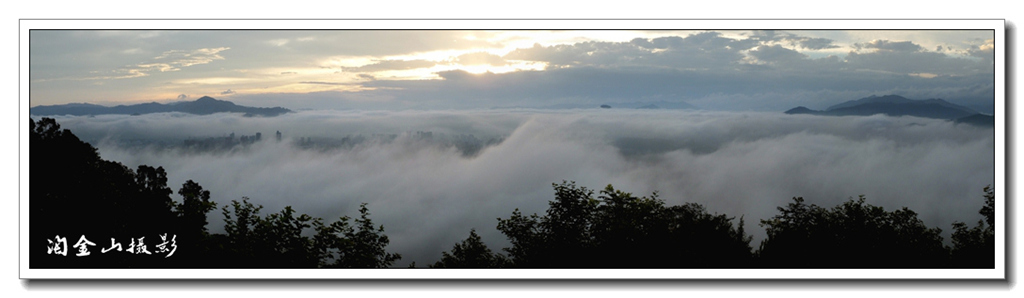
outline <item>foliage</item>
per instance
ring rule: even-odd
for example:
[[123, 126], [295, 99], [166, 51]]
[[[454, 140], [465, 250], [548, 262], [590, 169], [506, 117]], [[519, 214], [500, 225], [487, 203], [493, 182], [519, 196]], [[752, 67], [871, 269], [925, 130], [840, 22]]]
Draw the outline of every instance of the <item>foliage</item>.
[[954, 222], [953, 227], [954, 231], [951, 236], [953, 244], [952, 253], [953, 266], [967, 268], [994, 268], [995, 264], [995, 214], [994, 189], [987, 185], [983, 190], [984, 192], [985, 203], [979, 213], [983, 215], [984, 219], [979, 221], [976, 227], [970, 228], [964, 222]]
[[[389, 243], [382, 226], [374, 228], [365, 203], [360, 208], [361, 217], [355, 221], [358, 229], [349, 226], [348, 217], [342, 217], [337, 221], [325, 225], [323, 218], [313, 218], [305, 214], [296, 216], [294, 209], [288, 206], [278, 213], [260, 216], [259, 212], [264, 207], [247, 202], [249, 198], [243, 198], [242, 202], [233, 200], [231, 205], [221, 209], [225, 219], [226, 242], [225, 246], [229, 252], [229, 262], [232, 267], [282, 268], [306, 268], [327, 267], [350, 268], [387, 268], [400, 258], [400, 255], [387, 253], [384, 248]], [[305, 235], [312, 233], [312, 237]]]
[[360, 218], [355, 220], [358, 230], [346, 229], [343, 234], [350, 244], [341, 248], [339, 259], [332, 267], [353, 268], [387, 268], [402, 257], [398, 254], [386, 253], [385, 248], [389, 242], [388, 238], [384, 233], [384, 227], [382, 226], [375, 228], [370, 218], [366, 203], [362, 203], [359, 210], [360, 214]]
[[775, 268], [919, 268], [942, 267], [947, 264], [948, 254], [942, 243], [941, 229], [926, 227], [913, 211], [906, 208], [889, 212], [880, 207], [869, 205], [862, 195], [857, 201], [850, 200], [831, 209], [805, 204], [803, 198], [794, 198], [792, 203], [777, 209], [782, 213], [760, 223], [767, 230], [767, 238], [761, 244], [759, 255], [762, 265]]
[[455, 244], [451, 252], [442, 252], [442, 259], [429, 267], [434, 268], [499, 268], [506, 267], [509, 261], [506, 257], [498, 253], [493, 253], [482, 241], [481, 237], [477, 235], [475, 229], [472, 229], [468, 238], [459, 243]]
[[108, 237], [119, 239], [127, 246], [130, 239], [148, 236], [150, 243], [161, 233], [173, 234], [179, 231], [177, 217], [169, 208], [171, 201], [164, 170], [143, 165], [135, 171], [119, 163], [100, 159], [96, 149], [59, 125], [53, 118], [42, 118], [39, 122], [29, 121], [30, 138], [29, 210], [30, 263], [33, 268], [116, 267], [164, 267], [180, 265], [158, 258], [134, 258], [128, 254], [108, 254], [104, 257], [55, 259], [47, 257], [44, 239], [52, 239], [56, 236], [66, 237], [73, 243], [79, 236], [86, 236], [89, 241], [108, 247]]
[[749, 237], [744, 234], [741, 228], [733, 228], [730, 218], [723, 215], [711, 215], [699, 204], [666, 207], [654, 192], [651, 197], [636, 197], [629, 193], [614, 189], [610, 184], [602, 191], [598, 199], [594, 199], [592, 190], [565, 181], [561, 184], [553, 184], [555, 195], [545, 216], [525, 216], [517, 209], [509, 219], [499, 219], [498, 229], [508, 237], [513, 246], [506, 249], [516, 267], [590, 268], [595, 267], [617, 268], [696, 267], [741, 267], [750, 256]]
[[[167, 174], [164, 168], [141, 165], [134, 171], [119, 163], [100, 159], [96, 148], [80, 140], [67, 129], [62, 129], [52, 118], [42, 118], [38, 123], [30, 119], [30, 239], [30, 263], [33, 268], [119, 268], [132, 267], [235, 268], [248, 267], [271, 268], [358, 267], [382, 268], [392, 265], [400, 256], [383, 250], [389, 241], [382, 226], [374, 227], [365, 204], [360, 207], [361, 218], [355, 220], [356, 228], [349, 226], [348, 216], [326, 225], [322, 219], [300, 214], [289, 206], [277, 213], [261, 216], [262, 206], [253, 205], [246, 197], [221, 208], [225, 219], [224, 234], [209, 234], [207, 214], [218, 205], [211, 200], [211, 193], [193, 180], [186, 181], [177, 192], [182, 198], [181, 204], [171, 199], [172, 191], [167, 185]], [[126, 248], [130, 240], [145, 236], [152, 249], [159, 235], [174, 235], [178, 247], [172, 258], [138, 256], [124, 252], [94, 255], [87, 258], [58, 258], [45, 254], [47, 242], [42, 241], [57, 236], [67, 237], [73, 243], [81, 235], [106, 248], [106, 237], [112, 237]]]

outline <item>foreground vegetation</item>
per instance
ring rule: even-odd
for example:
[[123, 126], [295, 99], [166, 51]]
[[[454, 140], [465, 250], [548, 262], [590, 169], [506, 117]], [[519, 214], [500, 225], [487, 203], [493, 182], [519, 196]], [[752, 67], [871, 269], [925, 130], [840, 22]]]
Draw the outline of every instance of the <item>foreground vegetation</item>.
[[[974, 226], [953, 222], [952, 246], [944, 246], [940, 228], [926, 227], [915, 212], [906, 208], [890, 211], [866, 203], [864, 196], [830, 208], [806, 204], [803, 198], [795, 198], [772, 218], [759, 220], [767, 235], [755, 251], [751, 246], [751, 238], [744, 230], [744, 219], [711, 213], [695, 202], [669, 207], [655, 193], [641, 198], [608, 185], [598, 192], [566, 181], [553, 185], [554, 197], [544, 215], [524, 215], [517, 209], [507, 218], [498, 218], [497, 227], [513, 244], [499, 252], [488, 248], [475, 230], [429, 267], [439, 268], [994, 268], [994, 190], [984, 187], [983, 219]], [[102, 160], [95, 149], [49, 118], [30, 122], [30, 267], [36, 268], [391, 268], [402, 256], [385, 250], [389, 242], [383, 226], [373, 224], [366, 203], [362, 204], [357, 218], [343, 217], [327, 220], [298, 213], [290, 207], [264, 215], [263, 207], [243, 198], [219, 209], [225, 218], [224, 233], [209, 233], [207, 214], [218, 208], [208, 191], [192, 180], [185, 182], [177, 191], [181, 203], [172, 200], [165, 170], [144, 165], [133, 170], [117, 162]], [[173, 235], [177, 249], [172, 256], [99, 251], [120, 242], [126, 248], [142, 236], [153, 250], [165, 235]], [[90, 257], [73, 257], [78, 248], [71, 248], [82, 234], [96, 244]], [[55, 236], [66, 236], [70, 253], [64, 257], [47, 252]]]

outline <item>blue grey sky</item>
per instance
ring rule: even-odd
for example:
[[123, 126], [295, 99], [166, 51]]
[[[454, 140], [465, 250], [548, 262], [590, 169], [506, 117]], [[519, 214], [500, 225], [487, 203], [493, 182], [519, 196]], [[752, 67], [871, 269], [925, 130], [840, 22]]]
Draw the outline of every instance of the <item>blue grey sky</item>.
[[992, 113], [994, 97], [993, 58], [993, 31], [881, 31], [875, 30], [831, 31], [596, 31], [278, 31], [75, 31], [32, 30], [30, 34], [30, 106], [86, 102], [106, 105], [191, 100], [207, 96], [253, 106], [280, 106], [292, 109], [443, 109], [565, 106], [636, 102], [685, 102], [708, 110], [769, 111], [783, 110], [799, 105], [815, 109], [871, 95], [897, 94], [916, 99], [940, 98]]

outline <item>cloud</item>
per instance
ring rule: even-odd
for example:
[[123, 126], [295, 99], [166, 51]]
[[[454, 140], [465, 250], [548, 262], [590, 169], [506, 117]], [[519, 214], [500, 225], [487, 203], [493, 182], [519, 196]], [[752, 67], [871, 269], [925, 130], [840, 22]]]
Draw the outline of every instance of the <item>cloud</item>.
[[924, 48], [910, 41], [900, 41], [896, 42], [885, 40], [875, 40], [865, 43], [857, 43], [853, 46], [858, 49], [876, 49], [884, 51], [901, 52], [916, 52], [923, 51]]
[[984, 61], [991, 64], [994, 60], [994, 43], [992, 39], [984, 40], [984, 43], [974, 48], [968, 50], [968, 54], [972, 57], [980, 58]]
[[704, 32], [683, 37], [674, 36], [649, 39], [638, 38], [628, 42], [584, 42], [568, 45], [542, 46], [538, 44], [530, 48], [517, 49], [504, 56], [505, 60], [519, 60], [542, 61], [558, 66], [612, 66], [623, 67], [636, 66], [663, 67], [681, 69], [712, 69], [727, 68], [741, 61], [743, 55], [739, 52], [757, 45], [748, 41], [741, 41], [724, 37], [719, 32]]
[[771, 46], [760, 46], [754, 50], [750, 51], [751, 55], [761, 61], [772, 63], [778, 63], [782, 64], [791, 63], [806, 59], [807, 55], [802, 54], [794, 50], [788, 49], [778, 45]]
[[[931, 119], [907, 117], [830, 117], [760, 113], [602, 109], [563, 111], [517, 109], [513, 110], [366, 112], [299, 112], [271, 118], [250, 118], [226, 114], [207, 115], [161, 114], [134, 116], [58, 117], [58, 122], [86, 140], [98, 143], [101, 156], [134, 167], [140, 164], [163, 166], [169, 172], [169, 185], [175, 189], [190, 178], [211, 191], [219, 207], [246, 195], [272, 213], [290, 204], [298, 211], [327, 219], [356, 214], [360, 202], [368, 202], [374, 223], [384, 225], [392, 244], [387, 249], [405, 256], [398, 265], [431, 263], [474, 227], [493, 250], [508, 246], [506, 238], [495, 229], [497, 217], [508, 217], [516, 207], [527, 214], [544, 212], [553, 196], [550, 185], [565, 179], [594, 189], [609, 184], [641, 196], [657, 190], [670, 206], [692, 201], [706, 206], [712, 212], [745, 217], [747, 232], [755, 235], [754, 248], [764, 235], [756, 220], [771, 217], [794, 196], [801, 196], [816, 205], [832, 206], [863, 193], [870, 203], [891, 210], [905, 206], [917, 212], [928, 226], [944, 228], [947, 234], [953, 221], [976, 222], [982, 201], [980, 188], [994, 181], [993, 131]], [[286, 142], [263, 141], [247, 149], [206, 155], [117, 145], [117, 140], [182, 140], [191, 137], [263, 134], [282, 131]], [[468, 157], [451, 148], [423, 145], [405, 132], [432, 131], [434, 135], [472, 134], [478, 137], [501, 136], [505, 140]], [[373, 142], [347, 149], [324, 152], [298, 149], [289, 142], [301, 137], [336, 137], [376, 133], [399, 135], [394, 142]], [[210, 213], [211, 231], [220, 233], [223, 223], [218, 212]]]
[[166, 51], [161, 55], [153, 59], [156, 60], [168, 60], [167, 64], [179, 67], [185, 67], [210, 63], [215, 60], [222, 60], [225, 58], [219, 55], [220, 52], [230, 49], [229, 47], [221, 47], [217, 48], [203, 48], [190, 51], [176, 50]]
[[222, 95], [227, 95], [234, 94], [237, 92], [230, 90], [232, 89], [228, 89], [222, 92], [219, 93]]
[[806, 38], [798, 41], [799, 46], [805, 49], [818, 50], [836, 48], [840, 47], [837, 45], [833, 44], [834, 40], [823, 38]]
[[69, 78], [64, 78], [67, 80], [94, 80], [125, 79], [149, 76], [153, 72], [173, 72], [180, 71], [182, 67], [187, 67], [209, 63], [215, 60], [223, 60], [224, 58], [217, 53], [229, 49], [228, 47], [221, 47], [219, 48], [204, 48], [191, 51], [176, 50], [166, 51], [149, 62], [145, 62], [129, 65], [110, 71], [113, 75], [83, 77]]
[[185, 94], [180, 94], [177, 96], [177, 100], [184, 100], [188, 98], [189, 98], [189, 96]]
[[352, 83], [331, 82], [313, 81], [301, 81], [300, 84], [306, 84], [325, 85], [352, 85]]
[[273, 39], [275, 40], [271, 40], [267, 41], [268, 43], [278, 47], [283, 46], [289, 43], [289, 39]]
[[853, 69], [883, 71], [904, 74], [928, 72], [943, 75], [959, 76], [973, 74], [986, 73], [991, 75], [992, 71], [991, 65], [978, 60], [951, 57], [941, 53], [935, 52], [896, 50], [884, 50], [866, 53], [851, 52], [847, 55], [845, 63], [848, 68]]
[[500, 56], [492, 54], [485, 52], [475, 52], [473, 53], [463, 54], [458, 56], [452, 61], [463, 65], [477, 65], [481, 64], [492, 65], [503, 65], [507, 62]]
[[390, 70], [402, 70], [422, 68], [427, 68], [438, 64], [437, 62], [425, 60], [379, 60], [378, 62], [357, 67], [341, 67], [344, 71], [351, 72], [372, 72]]
[[826, 38], [818, 38], [803, 36], [784, 31], [772, 30], [756, 30], [748, 34], [748, 41], [756, 42], [757, 44], [769, 46], [776, 45], [785, 44], [803, 49], [812, 50], [821, 50], [825, 49], [838, 48], [839, 46], [834, 44], [834, 40]]
[[298, 74], [298, 72], [290, 71], [286, 72], [281, 72], [280, 75], [291, 75]]

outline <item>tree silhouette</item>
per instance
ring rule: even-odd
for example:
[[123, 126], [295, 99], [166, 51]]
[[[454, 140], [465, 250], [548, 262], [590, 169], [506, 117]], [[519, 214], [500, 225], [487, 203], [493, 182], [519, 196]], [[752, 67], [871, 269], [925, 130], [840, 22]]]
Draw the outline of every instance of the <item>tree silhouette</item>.
[[556, 199], [550, 203], [546, 216], [524, 216], [517, 208], [509, 219], [499, 219], [498, 229], [508, 237], [513, 246], [505, 249], [509, 253], [514, 267], [545, 268], [672, 268], [739, 267], [745, 265], [751, 256], [749, 244], [750, 237], [745, 235], [742, 228], [733, 228], [730, 217], [710, 214], [699, 204], [666, 207], [654, 192], [651, 197], [636, 197], [629, 193], [614, 189], [610, 184], [602, 191], [598, 201], [592, 197], [593, 191], [570, 182], [554, 185]]
[[803, 198], [794, 198], [792, 203], [777, 209], [782, 213], [770, 219], [761, 221], [761, 225], [766, 227], [767, 237], [761, 244], [759, 254], [761, 265], [774, 268], [925, 268], [944, 267], [948, 262], [948, 253], [942, 244], [941, 229], [926, 227], [913, 211], [906, 208], [890, 212], [882, 208], [865, 203], [866, 199], [862, 196], [855, 201], [851, 200], [831, 209], [805, 204]]
[[[221, 209], [225, 217], [225, 235], [221, 245], [228, 253], [226, 260], [228, 267], [247, 268], [313, 268], [320, 267], [343, 268], [387, 268], [399, 259], [401, 255], [387, 253], [385, 248], [389, 242], [383, 227], [374, 227], [365, 203], [361, 205], [360, 211], [361, 217], [355, 221], [357, 227], [349, 226], [348, 217], [342, 217], [333, 223], [325, 224], [322, 218], [313, 218], [306, 214], [296, 215], [295, 210], [288, 206], [280, 212], [261, 217], [259, 213], [263, 206], [250, 203], [246, 197], [240, 202], [233, 199], [232, 204]], [[306, 236], [308, 230], [313, 236]]]
[[442, 259], [429, 267], [434, 268], [499, 268], [506, 267], [508, 262], [507, 258], [500, 254], [492, 252], [482, 241], [481, 237], [477, 235], [475, 229], [471, 229], [469, 237], [460, 243], [455, 244], [450, 253], [446, 252], [442, 252]]
[[[29, 118], [30, 137], [29, 230], [30, 268], [69, 268], [86, 267], [97, 268], [120, 267], [163, 267], [176, 266], [175, 262], [157, 257], [151, 258], [125, 253], [100, 253], [100, 249], [119, 241], [127, 248], [130, 242], [146, 236], [150, 247], [159, 242], [158, 235], [178, 232], [177, 219], [170, 207], [170, 190], [166, 186], [166, 173], [160, 168], [140, 166], [137, 172], [119, 163], [100, 159], [96, 149], [87, 143], [83, 142], [67, 129], [63, 129], [51, 118], [42, 118], [38, 123]], [[58, 236], [65, 237], [74, 241], [83, 236], [100, 247], [91, 248], [97, 253], [88, 257], [62, 257], [46, 254], [48, 241]]]
[[951, 236], [953, 245], [952, 252], [953, 267], [970, 268], [994, 268], [995, 264], [995, 214], [994, 189], [987, 185], [983, 190], [984, 192], [985, 203], [979, 213], [983, 215], [984, 219], [979, 221], [976, 227], [970, 228], [964, 222], [954, 222], [953, 227], [954, 231]]
[[362, 203], [359, 210], [360, 214], [360, 218], [355, 220], [358, 230], [348, 229], [344, 231], [345, 238], [351, 241], [351, 245], [346, 246], [341, 250], [339, 260], [332, 266], [346, 268], [387, 268], [402, 257], [398, 254], [387, 253], [385, 248], [389, 243], [389, 239], [384, 233], [384, 229], [383, 225], [375, 228], [370, 218], [366, 203]]
[[216, 203], [210, 200], [210, 192], [207, 190], [203, 190], [202, 186], [192, 180], [188, 180], [182, 186], [177, 193], [183, 197], [183, 203], [174, 205], [175, 211], [182, 220], [182, 224], [185, 230], [190, 231], [195, 231], [198, 237], [204, 237], [208, 235], [208, 231], [206, 227], [208, 223], [206, 214], [216, 208]]

